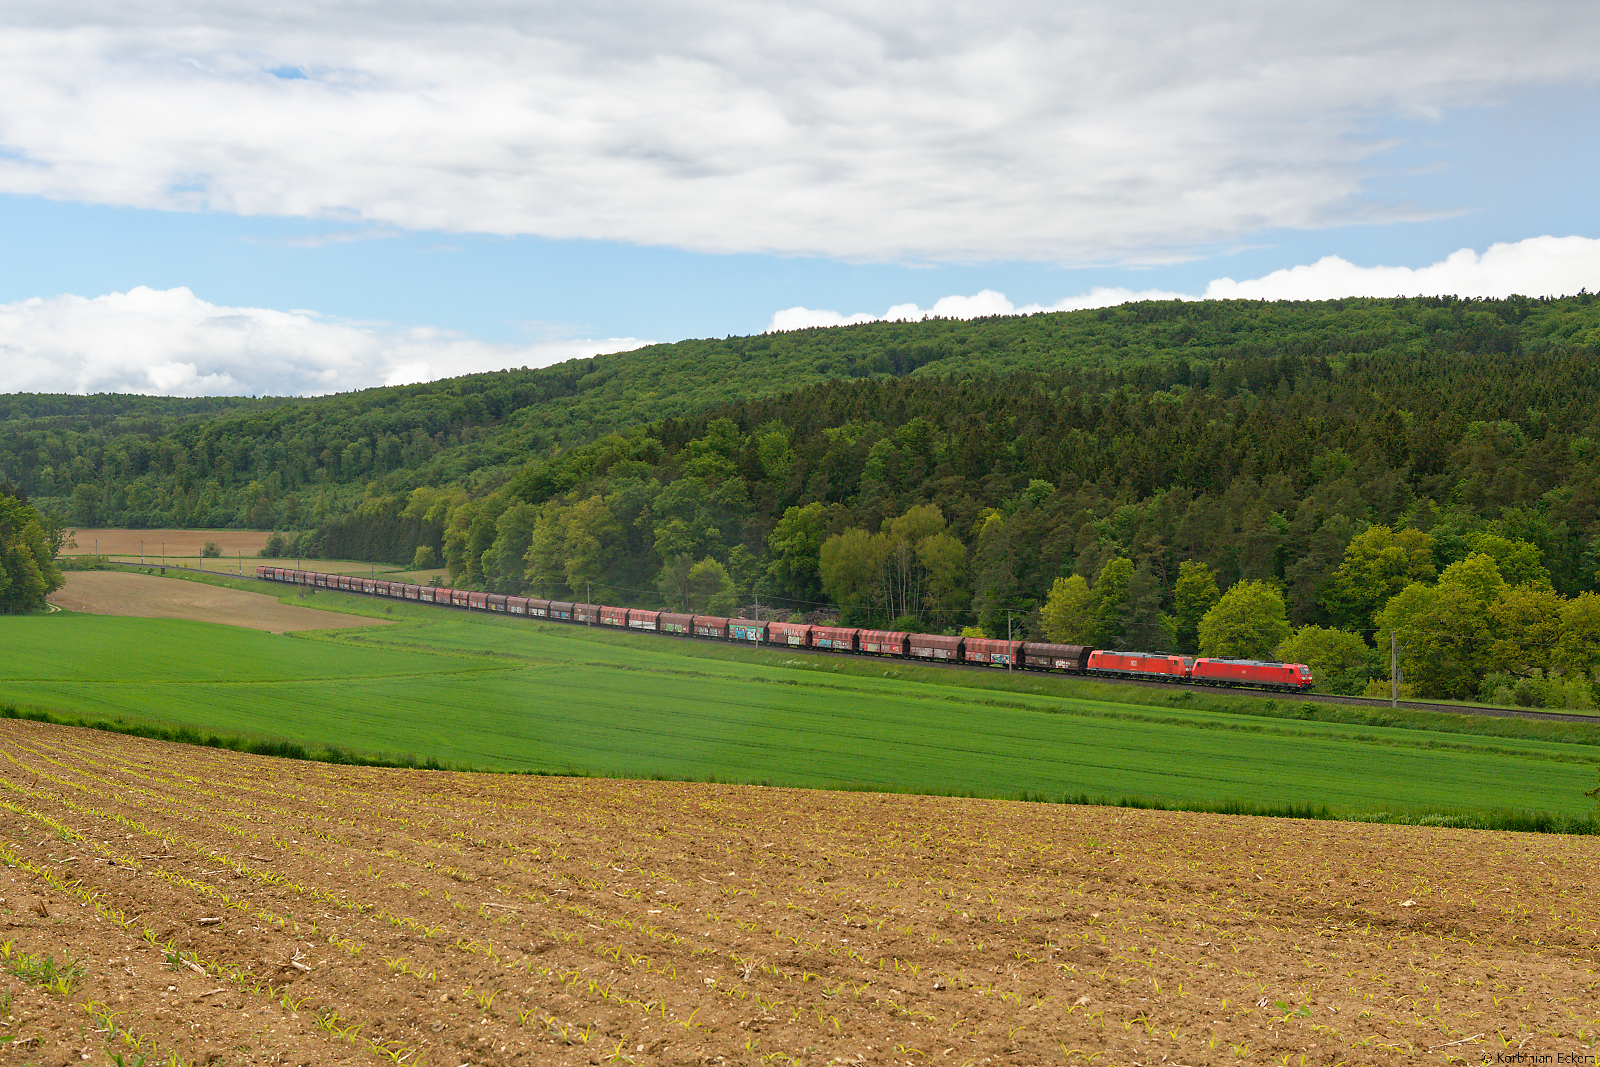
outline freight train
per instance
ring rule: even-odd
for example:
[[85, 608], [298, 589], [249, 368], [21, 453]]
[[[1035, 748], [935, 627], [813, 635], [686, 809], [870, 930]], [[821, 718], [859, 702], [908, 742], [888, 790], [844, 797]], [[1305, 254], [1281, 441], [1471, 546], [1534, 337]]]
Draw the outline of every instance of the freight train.
[[935, 635], [787, 622], [763, 621], [549, 600], [260, 565], [257, 578], [529, 618], [701, 638], [854, 654], [1129, 679], [1304, 692], [1314, 685], [1310, 668], [1301, 664], [1106, 650], [1077, 645]]

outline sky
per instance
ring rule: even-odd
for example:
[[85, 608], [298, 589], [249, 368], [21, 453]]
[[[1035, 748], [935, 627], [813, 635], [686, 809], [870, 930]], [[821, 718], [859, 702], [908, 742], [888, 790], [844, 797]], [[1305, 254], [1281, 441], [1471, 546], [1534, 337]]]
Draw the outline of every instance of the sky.
[[0, 391], [307, 395], [512, 366], [533, 366], [655, 342], [891, 318], [1076, 309], [1140, 298], [1324, 298], [1357, 295], [1554, 295], [1600, 289], [1600, 211], [1592, 192], [1600, 151], [1600, 24], [1588, 3], [1139, 1], [762, 3], [610, 0], [580, 5], [495, 0], [318, 2], [11, 0], [0, 15]]

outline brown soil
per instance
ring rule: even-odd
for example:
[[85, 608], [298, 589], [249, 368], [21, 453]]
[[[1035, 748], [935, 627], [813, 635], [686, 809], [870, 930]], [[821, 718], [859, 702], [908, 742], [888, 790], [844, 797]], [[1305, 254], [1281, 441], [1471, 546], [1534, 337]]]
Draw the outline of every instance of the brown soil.
[[521, 777], [347, 768], [275, 760], [0, 719], [1, 916], [11, 960], [79, 961], [84, 971], [67, 994], [11, 977], [8, 1027], [37, 1063], [62, 1064], [138, 1047], [194, 1063], [314, 1064], [392, 1059], [409, 1064], [1088, 1064], [1393, 1063], [1399, 1054], [1430, 1061], [1484, 1062], [1509, 1051], [1553, 1056], [1594, 1050], [1598, 842], [1587, 839], [720, 785]]
[[342, 628], [386, 624], [380, 620], [278, 603], [274, 596], [138, 573], [107, 571], [65, 572], [66, 584], [49, 598], [51, 603], [68, 610], [105, 615], [183, 619], [224, 624], [274, 632]]
[[159, 529], [136, 530], [118, 529], [78, 529], [72, 532], [78, 547], [66, 549], [65, 554], [102, 554], [138, 560], [142, 548], [146, 562], [161, 559], [164, 544], [167, 557], [200, 556], [205, 542], [215, 542], [225, 556], [253, 556], [263, 548], [270, 535], [270, 531], [230, 530]]

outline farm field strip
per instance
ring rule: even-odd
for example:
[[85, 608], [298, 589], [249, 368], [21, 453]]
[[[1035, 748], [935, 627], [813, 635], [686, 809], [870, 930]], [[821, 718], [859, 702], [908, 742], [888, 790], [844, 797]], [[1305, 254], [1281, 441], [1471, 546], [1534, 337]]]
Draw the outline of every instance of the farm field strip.
[[1595, 1034], [1596, 841], [1581, 839], [692, 784], [467, 775], [314, 766], [5, 720], [0, 726], [0, 824], [14, 856], [4, 915], [26, 951], [84, 960], [88, 995], [120, 1012], [121, 1028], [187, 1058], [242, 1062], [270, 1049], [301, 1048], [313, 1059], [425, 1062], [666, 1062], [972, 1062], [1007, 1053], [1026, 1063], [1140, 1062], [1236, 1063], [1295, 1056], [1359, 1064], [1470, 1038], [1431, 1057], [1479, 1063], [1492, 1047], [1591, 1048]]
[[461, 618], [429, 624], [402, 617], [394, 627], [352, 632], [275, 635], [176, 621], [77, 616], [0, 621], [11, 678], [0, 678], [0, 702], [58, 708], [94, 719], [142, 721], [394, 755], [414, 755], [493, 769], [753, 780], [794, 786], [857, 787], [1002, 796], [1138, 796], [1179, 804], [1247, 799], [1260, 804], [1323, 804], [1343, 812], [1505, 809], [1580, 813], [1592, 778], [1593, 746], [1522, 738], [1491, 737], [1106, 703], [1037, 692], [933, 684], [886, 669], [867, 677], [766, 657], [685, 655], [667, 638], [658, 647], [518, 620]]
[[[1201, 723], [1250, 732], [1380, 738], [1390, 744], [1440, 747], [1442, 735], [1398, 728], [1288, 719], [1255, 718], [1195, 708], [1120, 703], [1053, 691], [1062, 682], [1082, 684], [1055, 676], [1030, 675], [1032, 692], [986, 687], [981, 672], [968, 670], [956, 686], [948, 676], [929, 681], [916, 677], [935, 668], [889, 660], [831, 659], [827, 653], [816, 653], [803, 659], [773, 660], [787, 650], [754, 650], [687, 639], [591, 630], [491, 616], [455, 617], [416, 626], [355, 633], [319, 634], [317, 640], [333, 643], [490, 653], [531, 663], [558, 657], [573, 664], [596, 663], [618, 671], [636, 671], [692, 680], [732, 679], [851, 696], [864, 692], [939, 701], [971, 707], [975, 705], [1052, 712], [1068, 709], [1074, 714], [1190, 724]], [[1545, 754], [1590, 763], [1588, 753], [1574, 754], [1570, 744], [1509, 738], [1486, 738], [1459, 734], [1453, 736], [1464, 749], [1498, 745], [1509, 751]], [[882, 674], [836, 673], [840, 666], [869, 667], [877, 664]]]

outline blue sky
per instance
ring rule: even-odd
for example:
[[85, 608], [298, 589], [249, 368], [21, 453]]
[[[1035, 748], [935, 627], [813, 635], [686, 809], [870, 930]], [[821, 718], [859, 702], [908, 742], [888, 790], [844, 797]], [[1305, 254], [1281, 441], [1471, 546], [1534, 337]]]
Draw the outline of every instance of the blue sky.
[[[1237, 295], [1337, 296], [1367, 286], [1600, 290], [1591, 242], [1550, 249], [1517, 244], [1539, 236], [1600, 238], [1591, 178], [1600, 163], [1600, 91], [1591, 75], [1589, 19], [1564, 32], [1571, 5], [1466, 5], [1449, 33], [1435, 33], [1428, 4], [1408, 23], [1367, 28], [1363, 4], [1331, 5], [1347, 18], [1261, 7], [1143, 4], [1174, 17], [1169, 37], [1150, 47], [1117, 22], [1128, 5], [1012, 5], [1025, 36], [969, 25], [960, 6], [919, 5], [923, 25], [907, 29], [904, 10], [772, 5], [765, 20], [716, 3], [680, 7], [682, 25], [617, 33], [642, 11], [619, 3], [605, 19], [458, 20], [459, 4], [378, 22], [358, 8], [319, 7], [307, 26], [224, 5], [176, 5], [156, 24], [91, 4], [29, 7], [0, 36], [0, 64], [25, 52], [0, 85], [0, 289], [0, 359], [19, 389], [306, 393], [567, 357], [646, 341], [760, 332], [788, 309], [790, 325], [927, 309], [987, 291], [1020, 308], [1107, 303], [1095, 290], [1203, 295], [1222, 277], [1251, 283]], [[1224, 27], [1218, 74], [1190, 55]], [[1479, 254], [1507, 244], [1494, 264], [1440, 265], [1461, 248]], [[1387, 280], [1368, 270], [1382, 265], [1424, 272]], [[995, 296], [944, 310], [993, 310]]]

